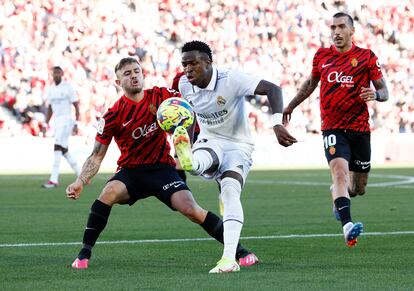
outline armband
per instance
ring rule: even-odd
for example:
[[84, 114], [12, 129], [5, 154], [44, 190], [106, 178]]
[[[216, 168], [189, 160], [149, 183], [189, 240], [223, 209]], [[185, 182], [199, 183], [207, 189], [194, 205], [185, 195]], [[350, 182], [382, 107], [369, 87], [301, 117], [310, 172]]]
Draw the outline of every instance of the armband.
[[271, 119], [272, 125], [273, 127], [277, 125], [282, 125], [283, 123], [282, 124], [283, 114], [281, 113], [276, 113], [272, 115]]

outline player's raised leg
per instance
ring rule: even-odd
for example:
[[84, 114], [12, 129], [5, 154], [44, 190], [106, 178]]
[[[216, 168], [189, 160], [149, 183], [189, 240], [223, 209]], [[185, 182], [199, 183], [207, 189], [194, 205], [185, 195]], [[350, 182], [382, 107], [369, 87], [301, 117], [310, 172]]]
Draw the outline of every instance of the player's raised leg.
[[189, 136], [184, 126], [178, 126], [175, 130], [173, 134], [173, 142], [178, 159], [181, 166], [185, 171], [191, 171], [193, 168], [193, 156], [191, 150], [191, 144]]
[[219, 146], [210, 144], [212, 143], [207, 144], [207, 140], [202, 138], [197, 141], [193, 148], [193, 152], [192, 153], [190, 140], [187, 132], [184, 127], [178, 126], [174, 132], [173, 137], [173, 141], [176, 151], [177, 156], [181, 165], [184, 170], [189, 171], [192, 175], [196, 175], [205, 174], [209, 175], [217, 170], [219, 166], [222, 155], [222, 152]]

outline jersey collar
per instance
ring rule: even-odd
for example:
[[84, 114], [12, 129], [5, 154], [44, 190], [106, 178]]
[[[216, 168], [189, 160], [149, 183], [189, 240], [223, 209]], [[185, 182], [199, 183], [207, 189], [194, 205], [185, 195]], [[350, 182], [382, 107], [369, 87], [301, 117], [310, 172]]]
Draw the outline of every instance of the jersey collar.
[[216, 66], [212, 65], [212, 76], [210, 81], [206, 88], [201, 88], [197, 87], [199, 86], [193, 85], [193, 89], [194, 93], [204, 90], [212, 91], [216, 88], [218, 73]]

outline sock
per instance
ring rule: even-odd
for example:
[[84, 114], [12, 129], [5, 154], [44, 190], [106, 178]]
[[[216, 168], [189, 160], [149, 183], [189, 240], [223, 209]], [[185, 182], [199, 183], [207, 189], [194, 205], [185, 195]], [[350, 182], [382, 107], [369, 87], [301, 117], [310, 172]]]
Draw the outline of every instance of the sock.
[[83, 246], [78, 255], [77, 258], [81, 260], [85, 259], [89, 259], [91, 258], [91, 254], [92, 246], [91, 246], [87, 244], [83, 244]]
[[349, 199], [345, 197], [338, 197], [334, 202], [336, 208], [339, 214], [341, 221], [343, 227], [346, 223], [353, 221], [351, 220], [350, 205], [350, 199]]
[[72, 169], [73, 169], [77, 176], [81, 173], [80, 172], [81, 169], [77, 161], [73, 155], [68, 152], [67, 152], [63, 155], [70, 165]]
[[52, 172], [49, 180], [52, 182], [57, 183], [58, 183], [59, 173], [60, 165], [62, 154], [62, 152], [60, 151], [54, 151], [54, 160], [52, 168]]
[[231, 259], [235, 258], [237, 246], [242, 228], [244, 220], [244, 216], [242, 207], [240, 199], [241, 190], [241, 186], [239, 182], [235, 179], [226, 177], [221, 182], [221, 195], [223, 200], [224, 208], [223, 222], [224, 232], [224, 246], [223, 257], [227, 257]]
[[91, 211], [89, 215], [83, 238], [83, 247], [80, 253], [80, 256], [82, 252], [87, 253], [87, 250], [89, 250], [89, 256], [90, 258], [91, 249], [95, 244], [100, 234], [105, 227], [107, 223], [112, 207], [105, 204], [99, 200], [95, 200], [91, 207]]
[[179, 176], [185, 183], [187, 180], [186, 174], [184, 170], [177, 170]]
[[209, 169], [212, 166], [213, 162], [213, 158], [209, 152], [205, 150], [198, 150], [193, 153], [193, 168], [194, 168], [193, 172], [197, 174], [197, 175], [202, 173]]
[[[224, 242], [223, 238], [223, 234], [224, 230], [222, 221], [218, 216], [213, 213], [209, 211], [203, 223], [199, 225], [212, 237], [218, 241], [222, 243]], [[250, 253], [240, 244], [237, 245], [236, 254], [236, 258], [237, 260], [242, 257], [243, 257]]]

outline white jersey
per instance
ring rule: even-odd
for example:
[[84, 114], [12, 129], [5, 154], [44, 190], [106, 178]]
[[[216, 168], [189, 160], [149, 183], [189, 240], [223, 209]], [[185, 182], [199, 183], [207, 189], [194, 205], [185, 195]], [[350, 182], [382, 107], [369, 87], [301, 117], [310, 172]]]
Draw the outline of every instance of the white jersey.
[[72, 118], [71, 108], [73, 107], [72, 103], [78, 101], [73, 88], [72, 85], [65, 81], [61, 81], [58, 85], [53, 85], [48, 89], [47, 99], [52, 108], [53, 114], [55, 119], [68, 119]]
[[206, 88], [200, 88], [191, 84], [185, 75], [180, 78], [179, 86], [179, 90], [182, 95], [192, 106], [196, 115], [200, 128], [200, 137], [215, 137], [242, 143], [254, 144], [251, 135], [245, 99], [245, 95], [253, 95], [261, 78], [243, 73], [232, 69], [223, 69], [213, 66], [213, 72], [211, 80]]

